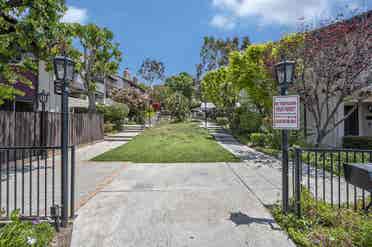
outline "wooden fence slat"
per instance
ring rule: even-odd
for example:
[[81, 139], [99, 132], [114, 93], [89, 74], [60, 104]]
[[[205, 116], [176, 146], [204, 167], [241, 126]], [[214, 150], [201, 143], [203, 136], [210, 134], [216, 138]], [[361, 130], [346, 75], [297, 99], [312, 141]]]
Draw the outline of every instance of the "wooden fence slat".
[[[18, 112], [0, 111], [0, 146], [36, 146], [40, 145], [40, 122], [41, 120], [39, 112]], [[76, 113], [74, 114], [70, 114], [69, 127], [70, 144], [77, 145], [103, 139], [104, 135], [103, 130], [103, 119], [102, 115], [81, 113]], [[46, 115], [46, 138], [48, 146], [59, 146], [61, 138], [61, 113], [47, 112]]]

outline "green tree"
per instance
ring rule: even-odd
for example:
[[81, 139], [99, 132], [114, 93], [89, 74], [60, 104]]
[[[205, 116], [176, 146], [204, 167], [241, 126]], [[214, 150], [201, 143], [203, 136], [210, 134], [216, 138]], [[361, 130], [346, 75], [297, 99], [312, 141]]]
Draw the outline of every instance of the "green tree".
[[184, 96], [190, 100], [191, 100], [193, 95], [194, 89], [194, 81], [192, 76], [185, 72], [180, 73], [180, 74], [173, 76], [170, 77], [165, 80], [165, 86], [168, 86], [173, 92], [177, 92], [182, 94]]
[[205, 75], [201, 84], [202, 94], [204, 100], [209, 101], [215, 104], [218, 108], [226, 110], [228, 109], [231, 110], [235, 105], [237, 101], [239, 92], [237, 86], [230, 80], [229, 75], [229, 67], [222, 67], [218, 69], [209, 72]]
[[154, 102], [156, 102], [160, 103], [162, 107], [166, 106], [166, 102], [172, 93], [172, 91], [168, 86], [162, 85], [155, 85], [151, 93], [151, 98], [152, 98]]
[[[371, 91], [368, 89], [371, 82], [372, 55], [371, 50], [371, 33], [372, 19], [370, 16], [370, 11], [356, 16], [349, 20], [342, 20], [346, 16], [355, 15], [354, 11], [346, 10], [345, 13], [340, 13], [336, 18], [332, 18], [325, 20], [328, 25], [322, 28], [315, 29], [309, 24], [310, 28], [301, 34], [296, 34], [285, 37], [279, 42], [282, 46], [284, 51], [290, 51], [285, 53], [286, 57], [296, 61], [297, 80], [291, 89], [297, 92], [309, 115], [313, 126], [308, 126], [315, 131], [315, 141], [317, 146], [321, 145], [327, 136], [338, 127], [357, 110], [361, 103], [371, 96]], [[341, 117], [339, 115], [340, 111], [343, 112], [345, 102], [348, 102], [352, 108]]]
[[176, 92], [171, 95], [167, 100], [167, 108], [170, 112], [173, 118], [177, 121], [183, 121], [186, 119], [190, 112], [190, 101], [183, 94]]
[[152, 87], [153, 83], [158, 80], [160, 80], [164, 78], [165, 70], [165, 65], [161, 62], [154, 59], [146, 58], [143, 62], [140, 69], [139, 68], [138, 74], [147, 82], [149, 87]]
[[106, 28], [101, 28], [93, 24], [83, 25], [75, 24], [74, 29], [77, 36], [83, 49], [82, 59], [77, 59], [77, 64], [80, 69], [80, 73], [88, 90], [89, 105], [88, 109], [91, 113], [96, 111], [96, 101], [95, 97], [96, 85], [96, 80], [103, 80], [107, 75], [116, 74], [121, 60], [121, 53], [119, 50], [119, 44], [113, 42], [114, 34]]
[[97, 111], [102, 114], [103, 114], [105, 123], [113, 123], [116, 130], [121, 130], [123, 126], [125, 119], [128, 115], [129, 113], [129, 109], [127, 105], [120, 103], [115, 103], [112, 105], [107, 106], [105, 105], [97, 105]]
[[230, 81], [233, 81], [240, 90], [244, 90], [247, 95], [247, 98], [250, 104], [254, 106], [255, 110], [259, 112], [264, 116], [271, 116], [272, 106], [272, 96], [276, 94], [276, 83], [273, 76], [271, 64], [272, 65], [274, 48], [272, 43], [267, 43], [265, 44], [251, 45], [244, 51], [242, 53], [238, 52], [233, 52], [230, 56], [229, 74], [228, 76]]
[[38, 59], [49, 60], [52, 51], [56, 52], [56, 46], [59, 40], [56, 36], [61, 37], [60, 33], [63, 28], [59, 21], [66, 11], [65, 1], [61, 0], [0, 0], [0, 33], [1, 37], [0, 42], [0, 105], [6, 100], [11, 100], [17, 95], [22, 95], [21, 91], [15, 89], [13, 85], [18, 81], [24, 84], [31, 86], [31, 82], [24, 76], [26, 72], [30, 71], [37, 72]]
[[197, 65], [197, 80], [200, 80], [202, 75], [206, 72], [217, 69], [223, 66], [227, 66], [229, 62], [229, 54], [234, 51], [240, 51], [245, 49], [251, 44], [248, 36], [242, 38], [242, 43], [238, 37], [223, 39], [219, 39], [211, 36], [209, 37], [204, 37], [203, 44], [200, 53], [200, 64]]

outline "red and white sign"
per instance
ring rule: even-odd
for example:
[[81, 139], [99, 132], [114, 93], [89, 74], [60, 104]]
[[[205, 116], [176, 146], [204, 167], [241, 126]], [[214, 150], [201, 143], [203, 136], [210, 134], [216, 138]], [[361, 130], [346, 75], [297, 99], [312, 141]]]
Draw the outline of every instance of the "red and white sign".
[[273, 129], [293, 129], [297, 130], [300, 129], [300, 101], [299, 96], [295, 95], [296, 96], [273, 96]]

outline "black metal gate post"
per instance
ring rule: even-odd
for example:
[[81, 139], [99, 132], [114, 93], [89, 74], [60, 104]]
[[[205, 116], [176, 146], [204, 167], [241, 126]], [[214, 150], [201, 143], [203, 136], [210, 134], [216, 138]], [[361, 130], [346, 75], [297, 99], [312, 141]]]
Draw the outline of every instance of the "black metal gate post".
[[[282, 131], [282, 187], [283, 185], [282, 192], [282, 204], [283, 210], [286, 214], [288, 211], [289, 198], [289, 194], [288, 187], [289, 187], [288, 176], [289, 169], [287, 168], [289, 167], [288, 162], [288, 130], [284, 129]], [[283, 86], [280, 91], [281, 91], [281, 95], [284, 96], [286, 95], [287, 87]]]
[[205, 113], [204, 111], [205, 115], [205, 128], [208, 129], [208, 122], [207, 107], [207, 103], [205, 100], [204, 105], [204, 109]]
[[[69, 128], [69, 124], [68, 91], [68, 85], [65, 79], [62, 86], [62, 100], [61, 104], [62, 112], [61, 117], [62, 122], [61, 141], [61, 157], [62, 175], [61, 179], [62, 185], [62, 226], [65, 227], [67, 226], [68, 216], [68, 205], [69, 207], [68, 199], [69, 195], [68, 190], [68, 142], [69, 133], [68, 132]], [[66, 65], [65, 68], [66, 71]]]
[[75, 166], [75, 146], [72, 146], [71, 149], [71, 180], [70, 201], [70, 217], [73, 219], [75, 216]]
[[301, 217], [301, 177], [302, 171], [301, 167], [302, 155], [302, 150], [296, 147], [295, 152], [295, 189], [294, 194], [295, 192], [295, 205], [296, 213], [298, 217]]

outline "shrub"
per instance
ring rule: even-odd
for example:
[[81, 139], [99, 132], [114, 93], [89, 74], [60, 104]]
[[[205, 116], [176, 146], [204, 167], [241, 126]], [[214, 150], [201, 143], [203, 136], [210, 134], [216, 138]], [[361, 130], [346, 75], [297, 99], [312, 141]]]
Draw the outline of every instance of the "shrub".
[[272, 132], [266, 134], [265, 144], [272, 149], [281, 149], [281, 132], [277, 130], [272, 130]]
[[252, 145], [257, 146], [261, 146], [261, 147], [265, 146], [267, 138], [267, 136], [263, 133], [252, 133], [250, 136], [250, 138]]
[[372, 149], [372, 137], [366, 136], [344, 136], [343, 139], [343, 147], [346, 148], [367, 149]]
[[229, 122], [228, 118], [224, 117], [217, 117], [216, 120], [217, 123], [222, 126], [226, 126], [230, 123]]
[[128, 115], [129, 111], [129, 108], [124, 104], [119, 103], [115, 103], [112, 105], [107, 106], [105, 105], [101, 105], [97, 106], [98, 111], [102, 114], [104, 115], [104, 120], [106, 123], [108, 122], [113, 124], [115, 130], [121, 130], [124, 123], [125, 119]]
[[114, 124], [110, 123], [111, 122], [108, 122], [104, 123], [104, 133], [112, 133], [114, 130]]
[[292, 211], [286, 215], [282, 213], [280, 206], [275, 206], [273, 210], [273, 215], [279, 225], [287, 231], [290, 236], [298, 246], [345, 246], [353, 246], [368, 247], [372, 246], [372, 218], [364, 212], [357, 212], [350, 209], [343, 208], [337, 209], [333, 208], [330, 204], [315, 200], [308, 190], [304, 189], [301, 194], [302, 217], [298, 219]]
[[54, 229], [49, 223], [45, 222], [40, 223], [40, 222], [21, 221], [19, 217], [19, 210], [17, 210], [12, 213], [11, 218], [11, 222], [0, 229], [0, 246], [5, 247], [26, 247], [31, 246], [42, 247], [46, 246], [50, 243], [53, 238], [54, 234]]
[[186, 97], [179, 93], [173, 93], [167, 100], [167, 108], [170, 112], [172, 116], [173, 117], [178, 121], [182, 121], [186, 119], [190, 112], [190, 105], [189, 101]]
[[234, 116], [231, 121], [231, 127], [240, 131], [238, 132], [253, 133], [259, 131], [262, 124], [262, 118], [260, 114], [256, 112], [250, 110], [247, 106], [242, 106], [244, 107], [237, 108], [235, 111]]

